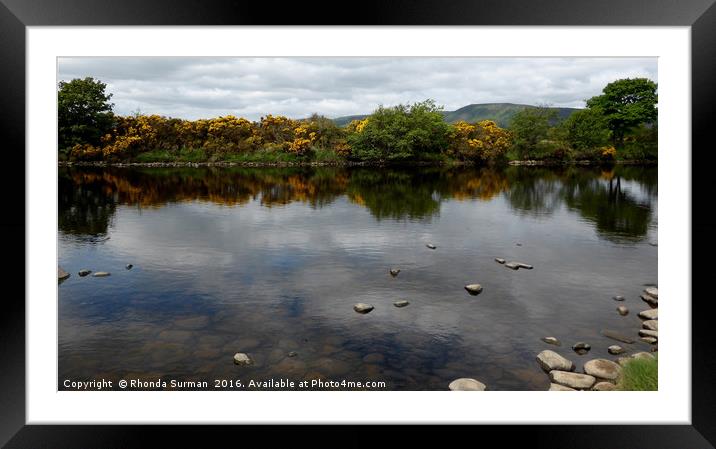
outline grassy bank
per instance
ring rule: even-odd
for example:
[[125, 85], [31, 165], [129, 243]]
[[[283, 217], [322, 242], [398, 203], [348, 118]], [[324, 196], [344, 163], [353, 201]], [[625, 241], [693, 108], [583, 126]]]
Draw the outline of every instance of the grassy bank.
[[658, 355], [653, 358], [636, 358], [628, 361], [622, 368], [622, 372], [621, 377], [617, 385], [617, 390], [630, 391], [654, 391], [658, 390]]

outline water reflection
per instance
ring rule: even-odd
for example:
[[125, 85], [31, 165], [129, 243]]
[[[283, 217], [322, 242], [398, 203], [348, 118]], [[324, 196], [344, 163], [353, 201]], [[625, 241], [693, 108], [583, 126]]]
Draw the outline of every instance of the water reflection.
[[441, 205], [450, 200], [464, 201], [468, 200], [491, 201], [502, 194], [517, 214], [537, 217], [550, 215], [564, 206], [592, 224], [600, 237], [614, 241], [641, 241], [647, 234], [649, 225], [654, 219], [654, 206], [657, 196], [657, 171], [655, 167], [619, 166], [607, 169], [599, 168], [569, 167], [556, 169], [529, 167], [445, 169], [437, 168], [401, 169], [346, 168], [192, 168], [126, 169], [61, 168], [59, 175], [59, 228], [63, 233], [83, 238], [101, 239], [107, 232], [118, 204], [140, 207], [159, 207], [171, 203], [200, 200], [227, 206], [244, 205], [254, 200], [266, 207], [284, 206], [296, 202], [308, 204], [313, 208], [322, 208], [343, 197], [352, 203], [367, 208], [377, 220], [425, 220], [440, 214]]

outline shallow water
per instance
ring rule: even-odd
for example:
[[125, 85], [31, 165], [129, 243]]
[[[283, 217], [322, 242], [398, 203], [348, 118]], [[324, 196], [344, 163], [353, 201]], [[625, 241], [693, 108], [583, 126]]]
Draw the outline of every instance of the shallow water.
[[[633, 352], [650, 349], [646, 343], [622, 344], [599, 335], [602, 329], [611, 329], [638, 339], [638, 312], [649, 307], [638, 298], [644, 284], [657, 284], [657, 167], [618, 167], [610, 168], [568, 168], [510, 167], [505, 169], [253, 168], [100, 169], [59, 168], [59, 264], [73, 275], [59, 286], [59, 349], [58, 388], [64, 390], [64, 380], [169, 379], [207, 381], [211, 390], [215, 380], [315, 379], [385, 381], [385, 389], [444, 390], [455, 377], [473, 377], [493, 390], [546, 390], [550, 383], [534, 359], [542, 349], [554, 349], [578, 364], [595, 357], [611, 358], [606, 347], [618, 343]], [[496, 256], [534, 265], [534, 270], [511, 270], [493, 261]], [[247, 352], [256, 362], [250, 367], [234, 365], [232, 358], [236, 352]], [[580, 357], [570, 349], [577, 340], [591, 343], [591, 353]], [[111, 271], [109, 278], [79, 277], [78, 270]], [[354, 303], [371, 303], [376, 309], [364, 316], [353, 311]], [[470, 296], [462, 287], [473, 282], [485, 287], [479, 296]], [[546, 335], [560, 338], [563, 346], [556, 348], [539, 340]], [[615, 310], [623, 303], [632, 312], [623, 318]], [[392, 302], [404, 299], [411, 305], [397, 309]], [[402, 270], [396, 278], [387, 273], [392, 266]], [[611, 300], [618, 293], [628, 298], [622, 303]]]

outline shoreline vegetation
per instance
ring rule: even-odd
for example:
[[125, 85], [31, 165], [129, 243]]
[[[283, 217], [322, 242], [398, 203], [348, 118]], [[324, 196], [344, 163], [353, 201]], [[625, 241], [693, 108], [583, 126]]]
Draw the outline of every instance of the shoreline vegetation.
[[188, 165], [290, 166], [313, 165], [323, 166], [444, 165], [541, 165], [635, 163], [655, 163], [658, 159], [657, 136], [657, 84], [645, 78], [623, 79], [607, 84], [601, 94], [586, 101], [587, 108], [560, 115], [560, 109], [544, 106], [527, 106], [518, 110], [513, 109], [507, 126], [502, 128], [497, 121], [476, 117], [450, 122], [447, 114], [432, 100], [388, 107], [380, 106], [371, 114], [342, 125], [340, 119], [331, 119], [318, 114], [302, 119], [266, 115], [255, 121], [230, 115], [210, 119], [188, 120], [136, 113], [129, 116], [114, 115], [105, 83], [89, 78], [60, 82], [58, 96], [59, 162], [96, 165], [183, 164]]

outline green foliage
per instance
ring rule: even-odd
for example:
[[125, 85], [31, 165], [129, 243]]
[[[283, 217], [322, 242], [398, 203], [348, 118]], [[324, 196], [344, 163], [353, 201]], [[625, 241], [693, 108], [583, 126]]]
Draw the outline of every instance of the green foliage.
[[657, 90], [657, 84], [647, 78], [636, 78], [632, 79], [621, 79], [608, 84], [603, 90], [603, 94], [587, 100], [587, 107], [599, 110], [606, 120], [609, 128], [613, 134], [614, 143], [618, 146], [622, 145], [625, 133], [631, 128], [644, 123], [656, 123], [658, 113], [656, 105], [658, 101]]
[[522, 159], [530, 159], [535, 158], [538, 153], [538, 145], [541, 141], [548, 140], [549, 134], [551, 128], [550, 123], [555, 120], [556, 112], [550, 108], [542, 107], [535, 107], [533, 108], [527, 108], [517, 113], [513, 118], [509, 128], [512, 138], [514, 152]]
[[588, 158], [596, 156], [596, 150], [607, 145], [611, 136], [605, 117], [598, 111], [591, 109], [585, 109], [576, 112], [559, 125], [557, 133], [567, 144], [577, 152], [577, 158]]
[[381, 106], [366, 119], [365, 126], [348, 136], [348, 142], [352, 148], [354, 157], [361, 160], [384, 161], [396, 161], [414, 159], [419, 159], [426, 155], [438, 153], [446, 147], [449, 127], [443, 120], [439, 109], [432, 100], [428, 100], [410, 105], [402, 105], [386, 108]]
[[74, 79], [69, 82], [60, 81], [58, 93], [58, 146], [60, 151], [66, 152], [75, 145], [89, 144], [95, 146], [99, 145], [102, 136], [112, 128], [113, 122], [112, 104], [108, 102], [113, 94], [105, 94], [106, 84], [89, 77], [82, 79]]
[[658, 357], [654, 358], [638, 358], [629, 360], [622, 368], [622, 373], [617, 385], [617, 390], [630, 391], [658, 391]]

